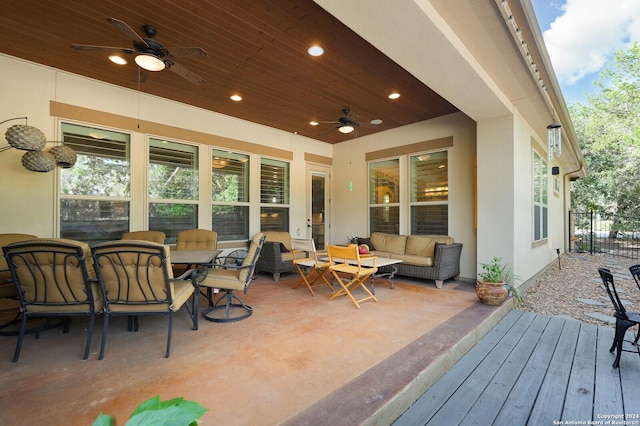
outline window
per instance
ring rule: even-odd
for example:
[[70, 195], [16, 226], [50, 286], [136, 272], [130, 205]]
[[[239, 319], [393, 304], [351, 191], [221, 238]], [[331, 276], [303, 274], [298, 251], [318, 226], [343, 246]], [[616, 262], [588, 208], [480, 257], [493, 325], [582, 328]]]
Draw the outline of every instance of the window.
[[533, 241], [539, 241], [548, 238], [548, 189], [547, 162], [535, 150], [533, 153], [533, 221]]
[[161, 231], [166, 234], [166, 243], [171, 244], [176, 242], [177, 233], [183, 230], [197, 228], [198, 204], [198, 147], [190, 145], [172, 142], [151, 138], [149, 145], [149, 172], [148, 177], [149, 199], [149, 229]]
[[123, 233], [129, 231], [130, 191], [130, 168], [129, 153], [130, 135], [91, 127], [62, 123], [62, 137], [64, 144], [74, 149], [78, 155], [74, 168], [61, 169], [59, 206], [60, 216], [60, 237], [83, 241], [91, 245], [101, 242], [120, 238]]
[[262, 158], [261, 163], [260, 190], [260, 219], [261, 231], [289, 231], [289, 164], [281, 161]]
[[434, 234], [439, 235], [448, 235], [448, 155], [446, 151], [410, 156], [410, 180], [411, 198], [410, 202], [411, 216], [411, 234], [418, 235]]
[[370, 233], [377, 232], [381, 232], [395, 234], [399, 234], [399, 210], [400, 202], [399, 191], [400, 193], [399, 180], [400, 172], [398, 159], [394, 159], [377, 162], [369, 163], [369, 198], [370, 220]]
[[212, 218], [213, 230], [217, 232], [219, 241], [244, 240], [249, 239], [249, 156], [217, 150], [212, 151]]

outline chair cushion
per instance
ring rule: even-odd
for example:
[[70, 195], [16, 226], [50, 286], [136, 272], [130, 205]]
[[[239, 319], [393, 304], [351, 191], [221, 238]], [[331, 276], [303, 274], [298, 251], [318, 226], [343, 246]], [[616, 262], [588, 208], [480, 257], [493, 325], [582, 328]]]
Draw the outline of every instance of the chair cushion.
[[4, 256], [1, 250], [3, 247], [14, 242], [25, 241], [39, 238], [37, 236], [29, 234], [15, 233], [0, 233], [0, 282], [4, 281], [11, 278], [8, 265]]
[[225, 269], [220, 268], [220, 269], [211, 269], [204, 279], [199, 285], [203, 287], [236, 290], [244, 290], [245, 286], [245, 282], [239, 278], [239, 272], [247, 270], [246, 268], [241, 270]]
[[124, 240], [137, 240], [150, 241], [162, 244], [164, 244], [166, 237], [166, 233], [159, 231], [154, 231], [150, 230], [148, 231], [135, 231], [124, 233], [121, 238]]
[[[253, 264], [257, 262], [256, 256], [259, 249], [260, 241], [266, 233], [257, 233], [253, 238], [250, 245], [247, 255], [243, 261], [242, 266], [247, 266]], [[241, 268], [238, 275], [238, 279], [245, 283], [249, 283], [251, 277], [248, 276], [251, 268], [245, 267], [247, 268]], [[290, 261], [293, 257], [292, 252], [287, 255], [291, 256]], [[289, 244], [290, 246], [290, 239]]]
[[214, 231], [203, 229], [192, 229], [179, 232], [177, 235], [176, 250], [215, 250], [217, 247], [218, 234]]
[[285, 231], [264, 231], [265, 237], [265, 242], [274, 242], [281, 243], [286, 249], [290, 251], [292, 247], [291, 246], [291, 237], [289, 233]]
[[400, 254], [404, 254], [405, 252], [407, 237], [406, 235], [400, 235], [380, 233], [373, 233], [371, 236], [371, 241], [375, 247], [376, 251], [380, 251]]

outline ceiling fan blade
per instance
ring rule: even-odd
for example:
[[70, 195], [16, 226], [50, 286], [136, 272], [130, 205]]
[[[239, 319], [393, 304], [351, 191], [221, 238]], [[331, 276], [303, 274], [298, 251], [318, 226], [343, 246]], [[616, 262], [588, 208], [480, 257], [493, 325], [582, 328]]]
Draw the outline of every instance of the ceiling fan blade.
[[201, 48], [197, 47], [172, 47], [170, 48], [166, 48], [171, 56], [176, 57], [193, 57], [208, 58], [208, 53]]
[[322, 124], [342, 124], [338, 121], [317, 121], [317, 123]]
[[92, 50], [96, 51], [115, 52], [129, 54], [137, 53], [133, 49], [117, 47], [101, 46], [90, 45], [76, 44], [71, 44], [71, 48], [78, 50]]
[[107, 21], [113, 25], [123, 33], [129, 38], [135, 42], [137, 42], [147, 47], [149, 47], [146, 41], [141, 37], [133, 30], [125, 22], [108, 16]]
[[199, 85], [203, 85], [206, 81], [196, 74], [192, 72], [186, 68], [176, 63], [170, 61], [166, 61], [168, 64], [170, 70], [184, 78], [194, 84]]
[[336, 126], [338, 127], [335, 127], [329, 130], [322, 133], [321, 132], [321, 136], [323, 136], [334, 131], [335, 130], [336, 130], [341, 126]]

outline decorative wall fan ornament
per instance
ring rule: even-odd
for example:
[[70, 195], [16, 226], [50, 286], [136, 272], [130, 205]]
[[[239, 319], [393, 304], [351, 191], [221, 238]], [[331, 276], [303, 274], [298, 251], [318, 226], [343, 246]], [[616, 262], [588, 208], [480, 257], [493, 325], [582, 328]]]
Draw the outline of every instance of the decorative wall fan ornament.
[[318, 124], [333, 124], [337, 126], [330, 130], [329, 132], [337, 129], [340, 132], [346, 134], [352, 133], [357, 127], [380, 127], [382, 124], [382, 120], [378, 119], [371, 120], [369, 123], [363, 123], [359, 121], [359, 116], [350, 113], [350, 107], [346, 107], [342, 109], [343, 116], [339, 117], [337, 121], [319, 121]]
[[[76, 44], [71, 45], [72, 49], [108, 52], [114, 54], [136, 55], [134, 60], [141, 69], [139, 75], [135, 77], [138, 81], [145, 81], [148, 71], [160, 71], [168, 69], [196, 85], [203, 85], [205, 80], [173, 60], [177, 57], [184, 58], [208, 58], [208, 54], [200, 47], [166, 47], [159, 42], [153, 39], [157, 32], [156, 28], [150, 25], [142, 25], [146, 37], [140, 37], [126, 22], [110, 17], [106, 20], [113, 25], [132, 41], [133, 49], [129, 48]], [[111, 60], [116, 62], [117, 55]]]

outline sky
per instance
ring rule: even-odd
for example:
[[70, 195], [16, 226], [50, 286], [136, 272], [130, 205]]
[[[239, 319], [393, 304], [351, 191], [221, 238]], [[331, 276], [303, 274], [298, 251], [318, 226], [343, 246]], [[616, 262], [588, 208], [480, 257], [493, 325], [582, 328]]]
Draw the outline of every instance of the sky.
[[594, 94], [600, 90], [592, 83], [598, 80], [603, 67], [612, 61], [615, 51], [625, 48], [634, 41], [640, 42], [640, 0], [531, 0], [539, 23], [552, 64], [567, 105], [577, 102], [586, 103], [584, 93]]

